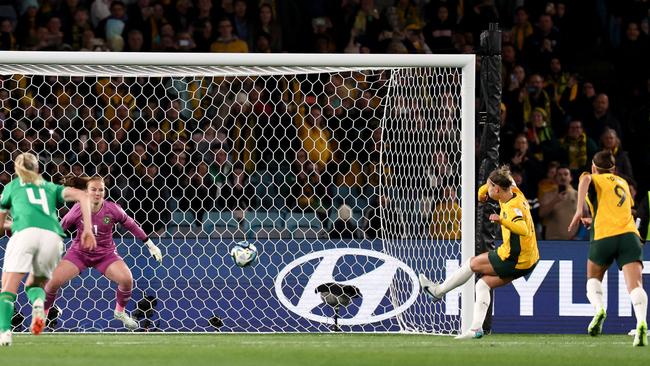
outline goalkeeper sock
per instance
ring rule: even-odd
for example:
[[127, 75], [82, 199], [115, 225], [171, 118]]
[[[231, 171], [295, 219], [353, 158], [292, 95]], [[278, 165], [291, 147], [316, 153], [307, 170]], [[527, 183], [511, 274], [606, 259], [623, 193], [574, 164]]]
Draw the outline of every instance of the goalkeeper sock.
[[474, 274], [470, 267], [470, 261], [468, 260], [460, 267], [439, 286], [435, 295], [440, 297], [445, 294], [454, 289], [462, 285], [470, 279]]
[[45, 289], [46, 295], [44, 305], [44, 310], [46, 314], [47, 314], [54, 303], [57, 296], [57, 291], [48, 290], [48, 286], [46, 284]]
[[25, 290], [26, 293], [30, 303], [33, 304], [37, 300], [45, 300], [46, 296], [44, 289], [42, 287], [34, 286], [27, 286]]
[[630, 296], [637, 321], [637, 326], [639, 326], [642, 322], [646, 320], [647, 312], [647, 305], [648, 299], [647, 294], [643, 288], [644, 287], [637, 287], [630, 292]]
[[486, 315], [488, 309], [490, 305], [491, 298], [490, 293], [490, 288], [487, 284], [483, 279], [479, 279], [476, 283], [475, 288], [475, 292], [476, 296], [473, 313], [473, 320], [470, 329], [475, 330], [482, 330], [483, 325]]
[[17, 295], [9, 292], [0, 292], [0, 333], [11, 329], [12, 318], [14, 314], [14, 303], [16, 299]]
[[602, 282], [595, 278], [588, 279], [586, 287], [587, 291], [587, 297], [589, 301], [594, 307], [597, 312], [604, 308]]
[[123, 312], [126, 306], [130, 300], [131, 299], [132, 291], [130, 288], [128, 290], [122, 289], [119, 285], [116, 291], [116, 305], [115, 310], [119, 312]]

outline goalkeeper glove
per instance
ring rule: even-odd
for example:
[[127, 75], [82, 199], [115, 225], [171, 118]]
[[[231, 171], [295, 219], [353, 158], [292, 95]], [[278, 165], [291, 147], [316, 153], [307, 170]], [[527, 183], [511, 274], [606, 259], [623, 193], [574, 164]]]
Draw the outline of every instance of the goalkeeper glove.
[[150, 253], [154, 258], [156, 260], [160, 263], [162, 263], [162, 253], [160, 249], [153, 243], [151, 239], [147, 239], [144, 243], [147, 247]]

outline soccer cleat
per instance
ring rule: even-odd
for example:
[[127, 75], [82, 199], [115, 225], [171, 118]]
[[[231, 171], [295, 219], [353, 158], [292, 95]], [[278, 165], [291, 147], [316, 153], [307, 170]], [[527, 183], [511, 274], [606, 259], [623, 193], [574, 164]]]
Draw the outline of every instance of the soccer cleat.
[[30, 328], [33, 335], [38, 335], [42, 332], [45, 327], [46, 318], [44, 310], [44, 304], [42, 299], [38, 299], [34, 301], [32, 308], [32, 317], [31, 326]]
[[468, 330], [455, 337], [455, 339], [461, 340], [466, 339], [479, 339], [483, 337], [484, 333], [482, 329], [468, 329]]
[[435, 283], [430, 280], [425, 276], [423, 274], [419, 274], [419, 279], [420, 285], [423, 291], [429, 298], [433, 300], [433, 302], [437, 302], [442, 300], [442, 297], [437, 296], [435, 295], [435, 291], [440, 285], [439, 283]]
[[11, 346], [12, 344], [12, 334], [11, 330], [6, 330], [8, 331], [0, 332], [0, 346]]
[[593, 318], [588, 327], [588, 334], [591, 336], [596, 336], [601, 334], [602, 332], [602, 327], [607, 315], [604, 308], [602, 308], [598, 311], [597, 311]]
[[124, 312], [115, 311], [114, 314], [115, 319], [120, 320], [126, 328], [130, 330], [134, 330], [138, 328], [139, 326], [138, 322], [132, 318]]
[[647, 334], [648, 328], [646, 321], [642, 321], [636, 328], [636, 332], [634, 337], [633, 346], [647, 346], [648, 344]]

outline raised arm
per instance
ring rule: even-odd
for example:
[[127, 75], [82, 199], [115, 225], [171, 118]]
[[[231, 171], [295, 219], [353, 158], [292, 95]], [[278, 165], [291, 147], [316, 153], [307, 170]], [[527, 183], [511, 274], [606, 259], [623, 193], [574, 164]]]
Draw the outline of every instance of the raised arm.
[[147, 247], [151, 255], [160, 263], [162, 262], [162, 253], [161, 251], [146, 234], [136, 221], [128, 215], [126, 213], [119, 205], [116, 205], [118, 211], [120, 216], [120, 223], [138, 239], [142, 241]]
[[574, 229], [580, 222], [583, 215], [583, 209], [585, 205], [587, 192], [592, 179], [591, 175], [584, 173], [580, 178], [578, 188], [578, 192], [576, 210], [573, 218], [571, 222], [568, 227], [568, 232], [572, 232]]
[[83, 222], [84, 229], [81, 238], [81, 244], [83, 248], [90, 250], [94, 250], [96, 246], [96, 241], [92, 229], [91, 207], [90, 200], [86, 192], [72, 187], [66, 187], [62, 193], [64, 201], [75, 201], [79, 202], [79, 205]]

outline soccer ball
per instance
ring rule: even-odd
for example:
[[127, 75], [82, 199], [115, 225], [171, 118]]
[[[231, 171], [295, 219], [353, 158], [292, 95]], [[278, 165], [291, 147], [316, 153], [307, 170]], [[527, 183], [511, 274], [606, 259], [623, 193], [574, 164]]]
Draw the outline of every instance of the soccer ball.
[[230, 251], [230, 254], [236, 264], [240, 267], [244, 267], [248, 266], [252, 264], [257, 260], [258, 254], [257, 248], [252, 244], [246, 241], [241, 241], [236, 243]]

